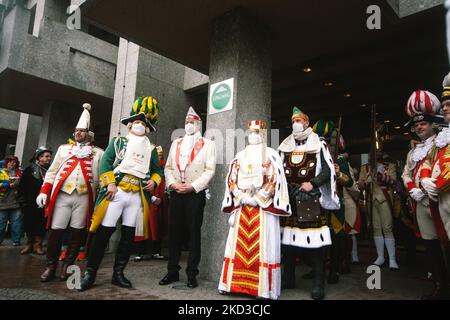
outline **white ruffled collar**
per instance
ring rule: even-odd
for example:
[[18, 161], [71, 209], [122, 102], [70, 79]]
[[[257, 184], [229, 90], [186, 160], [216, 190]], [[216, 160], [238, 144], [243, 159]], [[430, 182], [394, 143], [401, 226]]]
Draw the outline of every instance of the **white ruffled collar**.
[[419, 144], [418, 143], [412, 153], [412, 160], [417, 163], [425, 158], [432, 147], [436, 136], [434, 135], [430, 137], [423, 142]]
[[443, 148], [450, 144], [450, 127], [446, 127], [438, 134], [435, 140], [435, 145], [439, 148]]
[[78, 158], [81, 159], [90, 157], [92, 153], [92, 146], [89, 144], [84, 145], [82, 146], [78, 143], [72, 147], [72, 155], [73, 155]]

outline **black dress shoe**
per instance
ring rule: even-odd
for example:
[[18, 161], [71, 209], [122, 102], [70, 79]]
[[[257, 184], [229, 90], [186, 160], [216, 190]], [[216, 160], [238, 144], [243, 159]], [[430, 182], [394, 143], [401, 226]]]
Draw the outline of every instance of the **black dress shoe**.
[[111, 282], [112, 284], [120, 287], [125, 288], [131, 289], [132, 287], [131, 281], [130, 281], [125, 277], [123, 273], [113, 273], [112, 282]]
[[198, 285], [198, 283], [195, 277], [191, 277], [193, 278], [188, 278], [187, 287], [190, 288], [196, 288]]
[[179, 281], [179, 275], [171, 275], [167, 274], [159, 283], [159, 285], [168, 285], [175, 282]]

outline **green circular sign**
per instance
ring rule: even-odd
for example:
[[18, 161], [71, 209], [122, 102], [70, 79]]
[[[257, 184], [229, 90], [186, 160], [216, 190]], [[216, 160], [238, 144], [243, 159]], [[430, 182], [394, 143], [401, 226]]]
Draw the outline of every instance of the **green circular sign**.
[[226, 84], [220, 84], [214, 91], [211, 99], [212, 105], [215, 109], [220, 110], [226, 107], [228, 104], [231, 98], [231, 87]]

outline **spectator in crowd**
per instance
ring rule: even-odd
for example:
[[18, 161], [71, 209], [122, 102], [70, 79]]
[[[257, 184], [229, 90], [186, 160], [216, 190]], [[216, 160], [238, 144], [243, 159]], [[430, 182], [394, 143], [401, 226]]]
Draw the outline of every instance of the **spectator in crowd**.
[[21, 172], [18, 158], [14, 156], [7, 156], [4, 161], [2, 168], [0, 171], [0, 243], [2, 243], [4, 239], [7, 223], [9, 220], [11, 228], [11, 233], [14, 246], [19, 246], [22, 233], [22, 214], [20, 206], [18, 188], [21, 177]]
[[24, 227], [27, 237], [27, 244], [20, 253], [22, 254], [35, 253], [42, 256], [45, 253], [42, 248], [42, 244], [45, 236], [45, 228], [46, 220], [44, 216], [44, 209], [38, 207], [36, 203], [36, 199], [39, 194], [40, 189], [43, 183], [43, 180], [52, 160], [52, 151], [43, 146], [37, 149], [30, 165], [24, 170], [19, 187], [19, 193], [23, 202]]

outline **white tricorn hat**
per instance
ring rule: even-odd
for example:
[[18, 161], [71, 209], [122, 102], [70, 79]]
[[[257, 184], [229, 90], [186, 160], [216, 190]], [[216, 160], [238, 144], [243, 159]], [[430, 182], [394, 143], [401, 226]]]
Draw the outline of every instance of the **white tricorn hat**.
[[81, 115], [77, 125], [75, 128], [78, 129], [82, 129], [89, 130], [90, 126], [90, 115], [91, 105], [88, 103], [84, 103], [83, 105], [83, 109], [84, 109]]
[[192, 107], [190, 107], [186, 116], [186, 120], [191, 120], [202, 121], [200, 117], [195, 111]]

